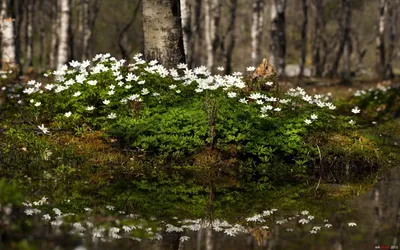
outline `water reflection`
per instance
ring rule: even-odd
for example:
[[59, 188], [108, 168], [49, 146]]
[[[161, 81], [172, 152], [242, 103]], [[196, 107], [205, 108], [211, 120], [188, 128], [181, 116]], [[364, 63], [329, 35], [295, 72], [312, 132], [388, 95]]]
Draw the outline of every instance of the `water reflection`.
[[217, 211], [212, 202], [217, 202], [218, 196], [207, 205], [207, 217], [192, 219], [176, 217], [165, 219], [158, 219], [154, 217], [143, 217], [137, 214], [116, 211], [111, 205], [99, 208], [86, 208], [82, 214], [74, 214], [51, 206], [46, 199], [24, 204], [22, 208], [8, 206], [3, 204], [1, 208], [0, 232], [2, 244], [0, 247], [7, 249], [75, 249], [80, 246], [84, 249], [161, 249], [229, 250], [242, 249], [330, 249], [334, 250], [345, 249], [374, 249], [378, 246], [384, 248], [399, 245], [400, 227], [400, 168], [395, 168], [384, 174], [370, 192], [361, 195], [349, 201], [322, 202], [311, 212], [298, 207], [290, 209], [270, 208], [266, 210], [236, 214], [236, 219], [214, 218], [215, 214], [223, 215], [223, 211]]

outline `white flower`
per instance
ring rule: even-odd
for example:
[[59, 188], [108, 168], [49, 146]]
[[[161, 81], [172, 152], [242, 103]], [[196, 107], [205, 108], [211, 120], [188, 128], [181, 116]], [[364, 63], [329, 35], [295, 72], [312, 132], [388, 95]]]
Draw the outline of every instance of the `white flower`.
[[260, 105], [264, 104], [264, 101], [260, 99], [261, 100], [257, 100], [256, 102], [259, 106]]
[[109, 96], [110, 95], [112, 95], [116, 92], [113, 90], [111, 90], [107, 92]]
[[98, 85], [97, 84], [97, 80], [91, 80], [87, 82], [89, 83], [88, 84], [92, 86]]
[[76, 78], [76, 82], [80, 83], [81, 84], [86, 80], [86, 76], [83, 74], [79, 74], [81, 75], [77, 75]]
[[249, 66], [251, 67], [247, 67], [246, 70], [246, 71], [251, 72], [255, 71], [256, 68], [253, 66]]
[[327, 228], [331, 228], [332, 226], [332, 224], [325, 224], [326, 229]]
[[349, 225], [347, 226], [352, 227], [356, 226], [358, 225], [354, 222], [351, 222], [347, 224]]
[[110, 119], [115, 119], [116, 118], [116, 114], [114, 113], [112, 113], [108, 115], [107, 118]]
[[177, 68], [180, 69], [186, 69], [187, 67], [187, 65], [183, 63], [181, 63], [177, 65]]
[[174, 89], [178, 86], [174, 84], [172, 85], [170, 85], [169, 87], [170, 89]]
[[216, 70], [220, 71], [224, 71], [226, 69], [224, 67], [220, 66], [216, 68], [218, 69]]
[[79, 97], [81, 94], [82, 93], [78, 91], [74, 93], [73, 96], [74, 97]]
[[300, 213], [303, 215], [308, 215], [309, 213], [309, 211], [305, 210]]
[[269, 81], [265, 83], [267, 86], [272, 86], [273, 84], [273, 82], [271, 81]]
[[52, 84], [48, 84], [45, 86], [45, 90], [46, 89], [50, 91], [56, 86]]
[[110, 104], [110, 101], [106, 99], [106, 100], [103, 101], [103, 104], [107, 105]]
[[281, 108], [276, 108], [273, 110], [277, 112], [281, 111]]
[[156, 65], [158, 62], [157, 60], [153, 60], [149, 62], [149, 65], [152, 66]]
[[311, 120], [317, 120], [318, 118], [319, 117], [315, 114], [312, 114], [311, 116]]
[[145, 80], [142, 80], [137, 82], [140, 86], [141, 85], [145, 84]]
[[258, 99], [262, 98], [262, 95], [259, 93], [253, 93], [248, 97], [251, 99], [257, 100]]
[[85, 109], [88, 111], [91, 111], [95, 109], [95, 107], [93, 106], [89, 106]]
[[349, 123], [350, 125], [354, 125], [356, 122], [354, 120], [350, 120]]
[[301, 224], [305, 224], [309, 223], [309, 220], [302, 218], [304, 219], [300, 219], [299, 222]]
[[181, 93], [181, 90], [176, 90], [176, 93], [179, 93], [177, 94]]
[[116, 209], [115, 208], [115, 207], [110, 205], [107, 205], [106, 208], [111, 211]]
[[312, 234], [316, 234], [318, 232], [315, 230], [311, 230], [310, 233]]
[[35, 107], [39, 107], [41, 104], [41, 102], [37, 102], [34, 104]]
[[360, 109], [357, 107], [354, 108], [350, 111], [355, 114], [356, 114], [360, 113]]
[[186, 236], [181, 236], [179, 240], [181, 241], [179, 242], [184, 242], [190, 239], [190, 237]]
[[233, 92], [228, 92], [228, 94], [227, 94], [229, 98], [233, 98], [237, 96], [237, 93]]
[[307, 118], [304, 122], [308, 125], [312, 123], [312, 121], [308, 119]]
[[71, 116], [73, 114], [70, 112], [66, 112], [65, 114], [65, 118], [66, 116], [67, 118]]
[[28, 88], [24, 90], [23, 93], [27, 93], [29, 95], [36, 92], [35, 88]]
[[321, 230], [321, 227], [319, 226], [315, 226], [311, 229], [316, 231]]
[[143, 88], [141, 92], [142, 95], [146, 95], [150, 93], [149, 92], [147, 88]]
[[42, 125], [37, 127], [45, 134], [47, 134], [49, 132], [48, 128], [44, 127], [44, 124], [40, 124]]
[[130, 85], [127, 85], [126, 84], [125, 89], [129, 89], [133, 86]]
[[249, 101], [245, 98], [243, 98], [239, 100], [240, 103], [247, 104], [248, 102]]
[[48, 214], [44, 214], [46, 215], [43, 215], [42, 219], [43, 217], [43, 220], [51, 220], [51, 216]]

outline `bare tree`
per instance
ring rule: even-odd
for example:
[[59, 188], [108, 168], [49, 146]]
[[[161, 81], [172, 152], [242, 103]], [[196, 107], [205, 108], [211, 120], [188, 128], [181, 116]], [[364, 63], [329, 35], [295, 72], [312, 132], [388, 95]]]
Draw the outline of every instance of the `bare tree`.
[[16, 53], [14, 35], [14, 30], [13, 19], [10, 15], [9, 10], [9, 6], [7, 2], [7, 0], [3, 0], [2, 3], [2, 9], [0, 14], [1, 18], [2, 43], [2, 63], [11, 66], [15, 66], [16, 64]]
[[304, 74], [304, 70], [306, 61], [307, 49], [307, 42], [308, 14], [309, 4], [308, 0], [302, 0], [303, 18], [302, 28], [301, 33], [301, 60], [300, 65], [299, 78], [302, 78]]
[[82, 59], [85, 60], [91, 57], [92, 47], [91, 48], [92, 41], [91, 43], [93, 31], [99, 11], [101, 6], [102, 0], [82, 0], [83, 13], [82, 15], [83, 19], [82, 32], [83, 33], [82, 40]]
[[314, 76], [321, 77], [323, 72], [323, 65], [321, 68], [321, 53], [322, 35], [322, 31], [324, 27], [324, 20], [323, 14], [324, 16], [324, 10], [323, 8], [324, 4], [324, 0], [314, 0], [313, 2], [315, 7], [315, 11], [316, 15], [314, 23], [314, 36], [312, 48], [312, 71]]
[[396, 0], [389, 0], [388, 3], [388, 22], [389, 42], [388, 46], [387, 57], [385, 67], [385, 78], [390, 79], [394, 77], [393, 68], [393, 64], [392, 66], [395, 49], [397, 37], [396, 31], [397, 31], [398, 12], [400, 11], [399, 6], [399, 2]]
[[59, 40], [59, 35], [58, 28], [60, 24], [59, 13], [59, 1], [57, 0], [52, 3], [51, 12], [51, 19], [52, 23], [51, 28], [51, 43], [49, 53], [49, 65], [52, 69], [56, 68], [57, 63], [57, 59]]
[[236, 24], [237, 1], [238, 0], [231, 0], [230, 11], [230, 17], [229, 24], [226, 37], [228, 38], [228, 43], [226, 47], [227, 47], [225, 53], [225, 73], [229, 75], [232, 71], [232, 63], [233, 51], [235, 46], [236, 40], [236, 34], [235, 30]]
[[385, 72], [386, 57], [385, 54], [385, 22], [387, 10], [387, 1], [389, 0], [380, 0], [379, 8], [378, 13], [378, 26], [376, 40], [376, 72], [377, 74], [380, 78], [384, 78]]
[[271, 23], [270, 34], [271, 38], [270, 51], [270, 62], [277, 68], [277, 72], [280, 76], [285, 74], [286, 58], [286, 19], [285, 15], [286, 5], [286, 0], [273, 0], [271, 8]]
[[143, 25], [145, 49], [145, 58], [148, 60], [156, 59], [166, 66], [169, 67], [174, 67], [179, 63], [185, 62], [185, 59], [182, 30], [180, 16], [180, 1], [172, 0], [143, 0]]
[[191, 69], [194, 65], [198, 65], [202, 64], [202, 53], [201, 53], [203, 46], [203, 32], [202, 28], [201, 23], [202, 12], [203, 0], [196, 0], [194, 6], [194, 15], [192, 15], [192, 25], [193, 23], [192, 31], [193, 29], [192, 36], [192, 41], [190, 44], [190, 48], [191, 54], [189, 59], [188, 60], [188, 64]]
[[256, 66], [259, 62], [261, 57], [261, 42], [263, 26], [264, 4], [264, 0], [254, 0], [253, 3], [252, 19], [251, 34], [251, 40], [252, 50], [251, 54], [252, 64]]
[[[352, 11], [351, 0], [342, 0], [341, 3], [341, 7], [343, 10], [343, 17], [339, 24], [340, 26], [341, 37], [338, 49], [336, 55], [333, 60], [332, 66], [330, 70], [329, 75], [331, 77], [335, 77], [333, 76], [337, 75], [339, 63], [342, 56], [345, 51], [346, 45], [347, 47], [350, 42], [350, 38], [351, 20]], [[344, 68], [344, 79], [348, 79], [349, 72], [349, 68]]]
[[137, 18], [140, 8], [142, 1], [143, 0], [138, 0], [140, 1], [137, 1], [135, 9], [134, 9], [132, 18], [122, 29], [119, 33], [118, 38], [118, 44], [121, 54], [123, 58], [127, 58], [131, 51], [128, 51], [124, 44], [124, 38], [127, 36], [125, 36], [129, 30], [130, 28], [134, 23]]
[[70, 44], [69, 40], [70, 40], [69, 34], [70, 26], [70, 18], [71, 4], [70, 0], [61, 0], [60, 5], [60, 17], [59, 38], [59, 43], [57, 57], [57, 68], [60, 68], [69, 61], [69, 51], [70, 50], [69, 46]]
[[33, 64], [34, 43], [33, 38], [34, 21], [35, 7], [35, 0], [27, 0], [27, 4], [26, 21], [25, 23], [26, 27], [26, 34], [25, 40], [26, 48], [26, 52], [25, 59], [26, 57], [25, 65], [30, 68]]

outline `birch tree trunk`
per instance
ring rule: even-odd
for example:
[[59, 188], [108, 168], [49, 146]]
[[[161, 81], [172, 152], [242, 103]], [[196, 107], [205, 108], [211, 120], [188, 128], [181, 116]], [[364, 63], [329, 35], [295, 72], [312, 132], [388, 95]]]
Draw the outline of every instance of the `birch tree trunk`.
[[309, 5], [308, 0], [302, 0], [303, 14], [303, 20], [301, 34], [301, 60], [300, 65], [299, 76], [300, 80], [302, 78], [304, 74], [304, 70], [306, 61], [307, 51], [307, 37], [308, 17], [308, 9]]
[[167, 67], [176, 67], [177, 64], [185, 62], [185, 59], [182, 30], [180, 16], [180, 2], [175, 0], [143, 0], [143, 19], [144, 43], [145, 59], [150, 60], [156, 59]]
[[57, 68], [60, 68], [68, 62], [69, 58], [69, 48], [70, 40], [69, 36], [70, 24], [70, 0], [61, 0], [60, 5], [60, 17], [59, 38], [59, 42], [57, 60]]
[[251, 55], [252, 65], [256, 65], [260, 62], [261, 54], [261, 48], [260, 44], [261, 44], [263, 25], [264, 5], [264, 0], [254, 0], [253, 3], [252, 19], [251, 34], [251, 40], [252, 50]]
[[379, 78], [384, 78], [385, 72], [386, 59], [385, 52], [385, 23], [387, 8], [387, 0], [380, 0], [380, 2], [378, 14], [378, 30], [376, 38], [376, 72]]
[[[349, 36], [350, 38], [351, 19], [352, 9], [351, 4], [351, 0], [342, 0], [342, 6], [344, 14], [344, 23], [341, 25], [343, 30], [342, 31], [341, 38], [338, 50], [335, 58], [334, 58], [332, 66], [330, 70], [329, 76], [333, 78], [336, 74], [337, 75], [339, 63], [347, 45], [350, 41]], [[348, 70], [350, 69], [346, 69], [344, 70]]]
[[6, 66], [10, 66], [12, 67], [16, 66], [16, 55], [14, 35], [14, 30], [13, 19], [10, 17], [8, 12], [9, 8], [8, 3], [7, 5], [7, 0], [2, 0], [2, 9], [0, 14], [2, 23], [1, 22], [2, 40], [2, 57], [3, 69], [5, 65]]
[[221, 0], [206, 0], [205, 5], [205, 33], [207, 52], [207, 66], [212, 72], [213, 66], [214, 68], [215, 55], [217, 51], [218, 46], [220, 42], [219, 33], [219, 29], [221, 10]]
[[271, 22], [270, 35], [271, 39], [270, 50], [270, 61], [277, 69], [278, 75], [285, 75], [286, 57], [286, 51], [285, 18], [286, 0], [273, 0], [271, 8]]
[[188, 1], [189, 0], [180, 0], [181, 16], [182, 27], [183, 35], [183, 41], [184, 45], [185, 57], [187, 62], [190, 61], [191, 56], [192, 52], [189, 43], [191, 43], [192, 38], [191, 25], [191, 7]]

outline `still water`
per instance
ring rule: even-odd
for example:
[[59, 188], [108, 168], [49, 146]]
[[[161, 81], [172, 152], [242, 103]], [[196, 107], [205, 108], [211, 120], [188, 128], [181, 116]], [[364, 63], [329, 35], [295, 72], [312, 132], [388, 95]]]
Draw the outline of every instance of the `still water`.
[[151, 210], [144, 214], [119, 211], [110, 204], [102, 208], [87, 208], [79, 215], [51, 206], [51, 202], [46, 199], [24, 203], [24, 207], [13, 207], [2, 204], [0, 217], [1, 249], [74, 249], [78, 250], [89, 249], [103, 250], [110, 249], [180, 249], [210, 250], [261, 249], [292, 249], [296, 250], [311, 249], [319, 250], [362, 249], [399, 249], [400, 225], [400, 168], [394, 168], [380, 175], [375, 186], [367, 192], [357, 192], [348, 200], [336, 199], [326, 201], [323, 195], [316, 193], [312, 199], [302, 197], [301, 193], [290, 198], [280, 197], [285, 201], [275, 203], [270, 199], [257, 196], [258, 202], [249, 198], [248, 202], [235, 202], [235, 195], [227, 200], [226, 193], [209, 194], [209, 202], [205, 204], [198, 203], [199, 207], [203, 207], [204, 215], [189, 217], [190, 213], [184, 213], [180, 205], [169, 203], [177, 210], [176, 214], [158, 211], [157, 216], [152, 216]]

